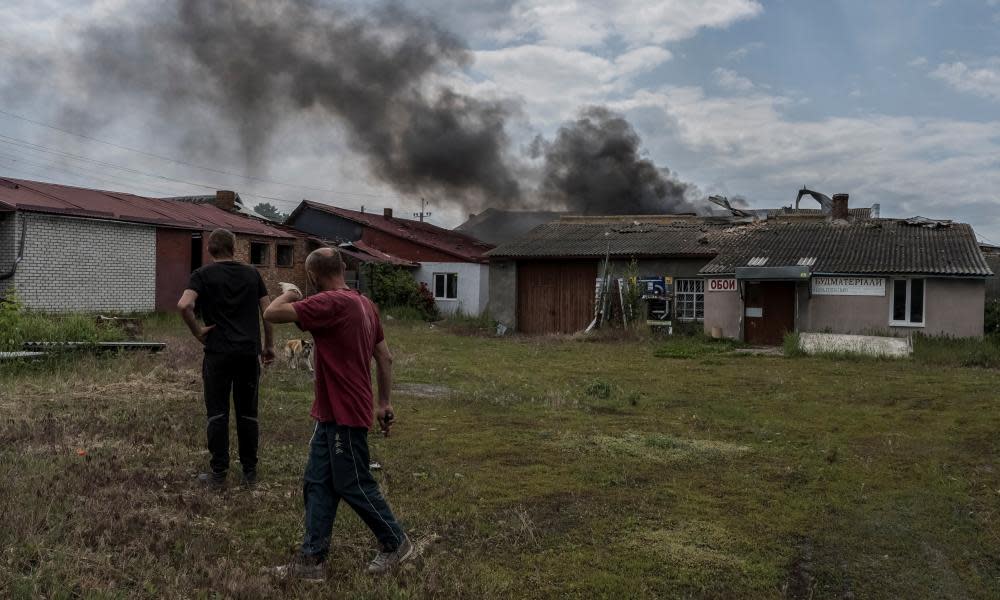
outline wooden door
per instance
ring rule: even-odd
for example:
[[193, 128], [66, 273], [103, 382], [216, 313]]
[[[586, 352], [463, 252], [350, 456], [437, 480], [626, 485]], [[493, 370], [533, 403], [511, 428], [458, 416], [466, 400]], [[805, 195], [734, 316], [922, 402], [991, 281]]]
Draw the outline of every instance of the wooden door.
[[533, 334], [556, 333], [572, 333], [585, 329], [593, 318], [594, 306], [594, 291], [597, 274], [597, 261], [519, 261], [517, 267], [517, 309], [518, 331]]
[[791, 282], [761, 282], [746, 284], [744, 307], [745, 339], [747, 343], [754, 345], [782, 345], [785, 333], [794, 331], [795, 305], [795, 284]]

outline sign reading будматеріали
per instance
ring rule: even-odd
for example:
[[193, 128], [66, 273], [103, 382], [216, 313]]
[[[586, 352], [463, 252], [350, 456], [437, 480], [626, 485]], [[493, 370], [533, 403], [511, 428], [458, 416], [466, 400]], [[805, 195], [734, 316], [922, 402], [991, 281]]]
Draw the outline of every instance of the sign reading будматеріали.
[[812, 295], [861, 296], [885, 296], [885, 279], [870, 277], [812, 277]]

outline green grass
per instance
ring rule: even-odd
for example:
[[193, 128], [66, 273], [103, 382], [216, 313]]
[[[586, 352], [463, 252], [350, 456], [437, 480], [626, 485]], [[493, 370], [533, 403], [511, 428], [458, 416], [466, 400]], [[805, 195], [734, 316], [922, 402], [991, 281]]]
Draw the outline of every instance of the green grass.
[[[199, 490], [192, 479], [206, 464], [198, 347], [175, 321], [146, 328], [170, 343], [161, 355], [83, 356], [0, 368], [0, 588], [5, 598], [94, 597], [624, 598], [994, 598], [1000, 596], [1000, 418], [998, 370], [932, 364], [928, 353], [903, 361], [848, 361], [828, 358], [736, 357], [701, 339], [675, 342], [695, 348], [682, 360], [655, 356], [676, 341], [459, 336], [439, 324], [394, 320], [385, 327], [397, 360], [396, 424], [393, 438], [371, 437], [373, 457], [385, 466], [377, 476], [403, 523], [415, 537], [441, 536], [411, 567], [374, 581], [361, 573], [375, 545], [363, 524], [344, 506], [337, 518], [328, 582], [317, 586], [272, 580], [260, 570], [286, 560], [302, 534], [301, 478], [310, 431], [311, 382], [306, 374], [277, 364], [264, 374], [261, 394], [262, 484], [251, 493], [234, 488], [218, 495]], [[295, 329], [282, 326], [278, 337], [300, 337]]]

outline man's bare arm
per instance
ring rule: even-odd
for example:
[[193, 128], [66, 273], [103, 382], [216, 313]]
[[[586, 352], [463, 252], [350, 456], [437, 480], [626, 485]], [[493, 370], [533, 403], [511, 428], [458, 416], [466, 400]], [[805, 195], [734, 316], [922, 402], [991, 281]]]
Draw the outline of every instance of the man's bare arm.
[[264, 334], [264, 346], [262, 354], [262, 360], [265, 365], [270, 364], [275, 358], [274, 346], [273, 327], [272, 323], [263, 318], [264, 313], [270, 305], [270, 299], [267, 295], [259, 299], [260, 314], [261, 312]]
[[393, 359], [387, 344], [384, 340], [375, 347], [374, 356], [376, 364], [376, 375], [378, 386], [378, 406], [376, 410], [376, 418], [384, 434], [388, 436], [394, 421], [395, 417], [391, 402], [392, 370]]
[[199, 323], [195, 314], [194, 309], [198, 295], [194, 290], [186, 289], [179, 300], [177, 306], [185, 323], [186, 323], [193, 336], [197, 338], [200, 342], [205, 343], [207, 335], [215, 326], [203, 326]]
[[298, 321], [298, 316], [292, 304], [294, 302], [301, 299], [301, 295], [292, 289], [281, 294], [270, 303], [263, 312], [263, 317], [266, 323], [289, 323]]

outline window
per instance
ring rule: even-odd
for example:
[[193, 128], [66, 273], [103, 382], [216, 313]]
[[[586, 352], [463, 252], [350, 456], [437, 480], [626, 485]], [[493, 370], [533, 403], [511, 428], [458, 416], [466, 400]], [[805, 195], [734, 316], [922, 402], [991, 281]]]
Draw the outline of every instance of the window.
[[892, 293], [890, 325], [903, 326], [915, 326], [919, 327], [924, 325], [925, 283], [924, 279], [897, 279], [892, 282]]
[[294, 251], [294, 246], [286, 244], [278, 244], [276, 248], [276, 267], [293, 267]]
[[675, 279], [676, 292], [675, 294], [676, 310], [675, 308], [676, 315], [679, 320], [703, 320], [704, 316], [704, 280], [700, 279]]
[[269, 263], [269, 244], [261, 242], [250, 242], [250, 260], [251, 264], [261, 266], [267, 266]]
[[434, 273], [434, 298], [440, 300], [446, 300], [457, 299], [457, 273]]

